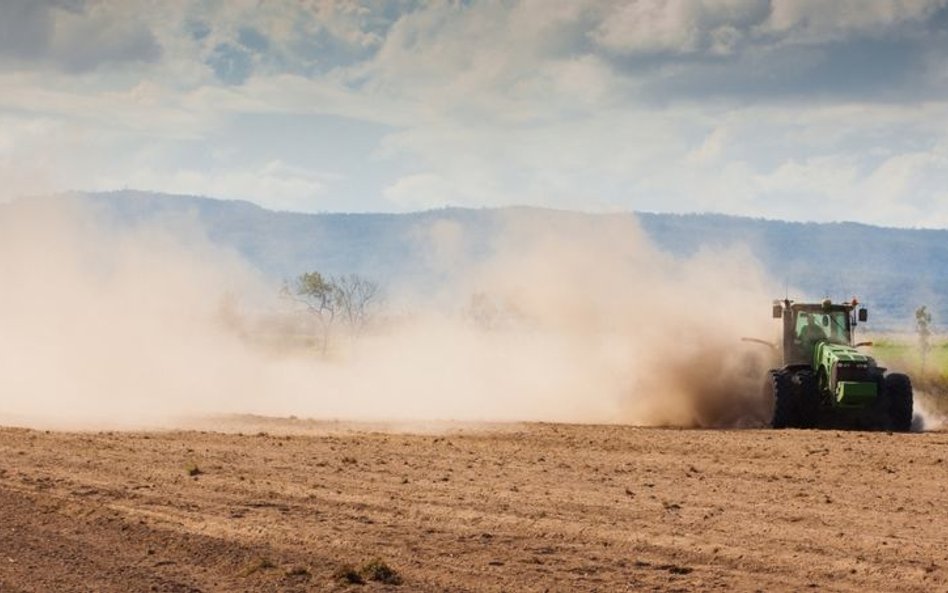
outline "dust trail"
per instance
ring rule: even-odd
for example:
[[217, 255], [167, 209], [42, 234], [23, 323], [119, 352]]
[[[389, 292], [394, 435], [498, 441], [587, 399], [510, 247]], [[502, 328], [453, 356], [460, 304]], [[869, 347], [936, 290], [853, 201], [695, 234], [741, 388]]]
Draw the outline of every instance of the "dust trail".
[[925, 391], [915, 390], [914, 414], [912, 430], [917, 432], [926, 431], [937, 431], [944, 430], [948, 424], [948, 420], [943, 413], [939, 412], [937, 406], [933, 405], [938, 396], [933, 396]]
[[175, 219], [173, 236], [158, 225], [125, 229], [108, 225], [92, 213], [65, 204], [21, 203], [8, 210], [0, 221], [0, 273], [5, 285], [0, 297], [0, 389], [3, 414], [67, 422], [140, 423], [176, 412], [210, 412], [228, 405], [239, 405], [242, 381], [252, 390], [256, 374], [244, 374], [257, 363], [249, 351], [222, 327], [219, 314], [222, 295], [237, 292], [253, 299], [259, 287], [254, 274], [233, 256], [210, 247], [192, 221]]
[[450, 248], [463, 230], [437, 224], [421, 236], [452, 276], [435, 293], [396, 295], [402, 311], [385, 317], [358, 339], [342, 339], [327, 359], [309, 351], [263, 349], [258, 338], [279, 306], [275, 289], [233, 254], [209, 244], [192, 220], [169, 220], [133, 227], [105, 223], [93, 212], [24, 202], [0, 217], [0, 271], [6, 285], [0, 296], [0, 415], [28, 423], [91, 426], [159, 425], [183, 416], [238, 413], [384, 421], [412, 420], [616, 422], [653, 425], [700, 426], [754, 425], [768, 416], [767, 404], [759, 399], [760, 375], [767, 362], [765, 349], [740, 344], [741, 336], [773, 337], [767, 306], [774, 291], [749, 252], [739, 249], [705, 251], [682, 261], [654, 249], [633, 219], [575, 217], [514, 210], [504, 215], [504, 229], [493, 242], [489, 258], [451, 268]]
[[632, 217], [575, 217], [515, 210], [505, 215], [505, 224], [490, 259], [466, 275], [468, 283], [459, 283], [468, 294], [482, 287], [514, 317], [498, 334], [522, 338], [525, 333], [539, 344], [511, 350], [507, 361], [515, 377], [519, 368], [536, 369], [519, 375], [526, 379], [547, 381], [540, 393], [553, 394], [576, 406], [575, 419], [692, 426], [732, 425], [742, 422], [754, 423], [770, 413], [759, 399], [760, 377], [769, 360], [765, 349], [740, 343], [741, 336], [771, 337], [774, 330], [765, 312], [772, 291], [750, 252], [739, 248], [701, 252], [688, 260], [678, 260], [654, 248]]

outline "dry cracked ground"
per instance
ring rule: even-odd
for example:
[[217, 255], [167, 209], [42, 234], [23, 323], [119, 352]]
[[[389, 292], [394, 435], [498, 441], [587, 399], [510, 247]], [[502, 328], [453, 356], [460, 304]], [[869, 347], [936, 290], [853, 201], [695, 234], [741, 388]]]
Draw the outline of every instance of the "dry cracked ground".
[[139, 432], [52, 432], [0, 428], [0, 592], [46, 592], [537, 591], [948, 591], [948, 433], [896, 434], [824, 431], [709, 431], [542, 424], [400, 428], [257, 419], [231, 420], [200, 430]]

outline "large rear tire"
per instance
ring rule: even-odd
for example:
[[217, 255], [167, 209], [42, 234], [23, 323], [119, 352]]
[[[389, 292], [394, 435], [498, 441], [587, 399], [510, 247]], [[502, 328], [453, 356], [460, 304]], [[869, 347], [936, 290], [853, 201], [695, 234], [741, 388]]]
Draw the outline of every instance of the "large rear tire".
[[774, 402], [774, 409], [771, 426], [776, 429], [781, 429], [795, 427], [799, 422], [796, 392], [791, 381], [791, 375], [785, 371], [778, 371], [769, 372], [769, 392]]
[[899, 373], [892, 373], [885, 376], [885, 390], [888, 402], [888, 413], [891, 430], [899, 432], [910, 432], [913, 416], [913, 390], [910, 379], [907, 375]]

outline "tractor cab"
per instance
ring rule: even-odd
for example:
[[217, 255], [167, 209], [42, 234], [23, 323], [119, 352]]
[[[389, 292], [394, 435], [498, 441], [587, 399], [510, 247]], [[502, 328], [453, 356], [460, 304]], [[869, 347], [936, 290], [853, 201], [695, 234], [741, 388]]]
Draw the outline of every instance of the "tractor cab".
[[784, 364], [803, 364], [811, 362], [815, 345], [821, 341], [846, 346], [854, 346], [853, 331], [857, 324], [868, 319], [866, 308], [858, 308], [858, 303], [855, 299], [851, 302], [835, 303], [827, 299], [819, 303], [795, 303], [789, 300], [775, 301], [773, 309], [774, 318], [783, 319], [783, 344]]

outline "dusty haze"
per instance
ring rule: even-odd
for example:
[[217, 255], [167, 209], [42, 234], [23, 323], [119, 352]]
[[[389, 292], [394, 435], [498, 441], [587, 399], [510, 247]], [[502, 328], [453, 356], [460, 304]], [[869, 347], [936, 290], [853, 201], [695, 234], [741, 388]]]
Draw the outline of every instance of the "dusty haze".
[[465, 231], [446, 220], [420, 230], [407, 240], [428, 242], [434, 267], [450, 270], [453, 279], [433, 293], [413, 294], [409, 286], [390, 296], [398, 311], [380, 311], [376, 323], [357, 339], [339, 335], [328, 357], [312, 350], [263, 348], [258, 337], [281, 304], [277, 286], [261, 277], [234, 254], [211, 245], [193, 220], [179, 219], [133, 228], [110, 224], [91, 211], [22, 201], [0, 218], [0, 268], [5, 287], [0, 293], [0, 414], [9, 421], [35, 425], [102, 426], [157, 426], [195, 415], [239, 413], [367, 420], [533, 420], [689, 426], [755, 425], [770, 414], [759, 395], [766, 348], [740, 344], [741, 336], [774, 337], [768, 306], [775, 291], [750, 253], [739, 248], [702, 252], [687, 260], [677, 260], [653, 248], [633, 219], [533, 220], [527, 211], [513, 211], [486, 261], [461, 264], [452, 252]]

